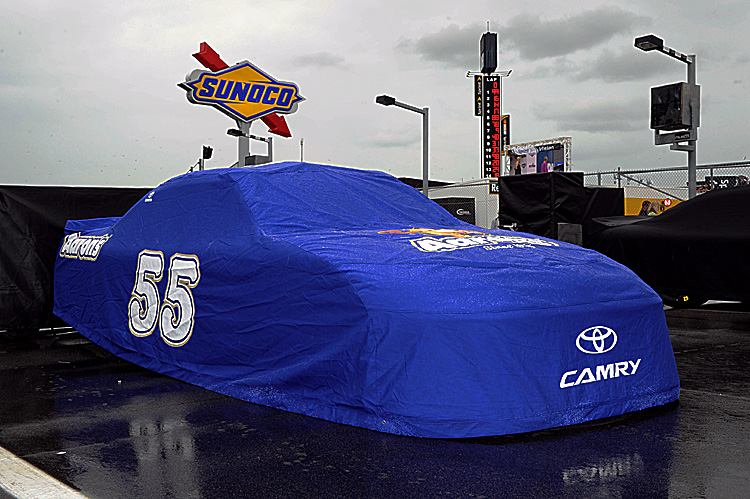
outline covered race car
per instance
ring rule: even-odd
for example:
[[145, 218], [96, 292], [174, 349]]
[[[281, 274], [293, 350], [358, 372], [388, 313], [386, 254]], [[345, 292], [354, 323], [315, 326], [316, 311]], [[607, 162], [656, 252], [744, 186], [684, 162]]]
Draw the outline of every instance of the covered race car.
[[522, 233], [480, 229], [456, 219], [415, 190], [384, 173], [305, 163], [287, 162], [249, 168], [207, 170], [175, 177], [148, 193], [123, 218], [70, 221], [55, 264], [55, 313], [83, 334], [115, 354], [141, 366], [232, 397], [323, 419], [391, 433], [428, 437], [468, 437], [517, 433], [577, 423], [668, 403], [679, 397], [679, 380], [660, 298], [628, 269], [591, 250]]
[[746, 261], [750, 248], [750, 218], [747, 213], [750, 206], [750, 186], [744, 185], [707, 192], [671, 208], [657, 216], [632, 216], [599, 218], [594, 220], [585, 245], [627, 266], [660, 294], [665, 304], [677, 307], [700, 306], [709, 299], [750, 302], [750, 266]]

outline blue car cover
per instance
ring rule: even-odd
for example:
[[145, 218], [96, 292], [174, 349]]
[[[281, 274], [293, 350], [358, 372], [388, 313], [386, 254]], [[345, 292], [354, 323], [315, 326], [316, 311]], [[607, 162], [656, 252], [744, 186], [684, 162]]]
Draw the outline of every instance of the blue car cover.
[[69, 221], [55, 264], [55, 313], [91, 340], [115, 354], [140, 366], [232, 397], [306, 415], [385, 432], [426, 437], [470, 437], [525, 432], [612, 416], [671, 402], [679, 397], [679, 380], [660, 298], [631, 271], [594, 251], [524, 233], [483, 229], [459, 221], [417, 191], [385, 173], [306, 163], [288, 162], [248, 168], [207, 170], [175, 177], [150, 192], [121, 218]]

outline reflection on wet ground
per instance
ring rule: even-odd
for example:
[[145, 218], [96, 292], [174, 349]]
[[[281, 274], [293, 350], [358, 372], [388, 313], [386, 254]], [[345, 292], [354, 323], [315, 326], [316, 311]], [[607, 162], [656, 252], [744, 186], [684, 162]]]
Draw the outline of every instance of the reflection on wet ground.
[[750, 430], [750, 377], [746, 361], [750, 356], [750, 313], [719, 305], [695, 311], [666, 311], [682, 385], [680, 401], [667, 406], [587, 424], [520, 435], [460, 440], [419, 439], [378, 433], [288, 413], [235, 400], [155, 374], [113, 357], [74, 332], [64, 331], [29, 337], [0, 334], [0, 445], [92, 498], [333, 497], [411, 497], [415, 496], [508, 497], [744, 497], [750, 489]]

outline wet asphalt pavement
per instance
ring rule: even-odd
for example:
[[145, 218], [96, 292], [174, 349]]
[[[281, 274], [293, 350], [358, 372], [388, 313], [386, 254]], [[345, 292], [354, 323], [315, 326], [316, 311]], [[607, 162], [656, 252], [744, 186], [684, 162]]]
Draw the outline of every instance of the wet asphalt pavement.
[[24, 336], [0, 332], [0, 446], [91, 498], [373, 497], [571, 497], [696, 497], [741, 498], [750, 496], [750, 311], [735, 304], [715, 303], [693, 311], [665, 310], [682, 385], [681, 400], [670, 405], [596, 422], [521, 435], [461, 440], [422, 439], [384, 434], [280, 411], [225, 397], [145, 370], [111, 356], [70, 329]]

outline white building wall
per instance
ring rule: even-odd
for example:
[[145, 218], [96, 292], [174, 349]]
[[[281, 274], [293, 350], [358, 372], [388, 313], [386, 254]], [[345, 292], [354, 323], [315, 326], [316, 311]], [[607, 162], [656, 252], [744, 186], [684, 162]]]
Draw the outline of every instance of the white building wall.
[[475, 202], [475, 208], [476, 226], [483, 228], [490, 228], [493, 220], [497, 217], [499, 200], [497, 195], [493, 195], [489, 194], [489, 179], [481, 179], [438, 187], [430, 187], [429, 192], [430, 199], [435, 199], [453, 197], [459, 197], [474, 198]]

